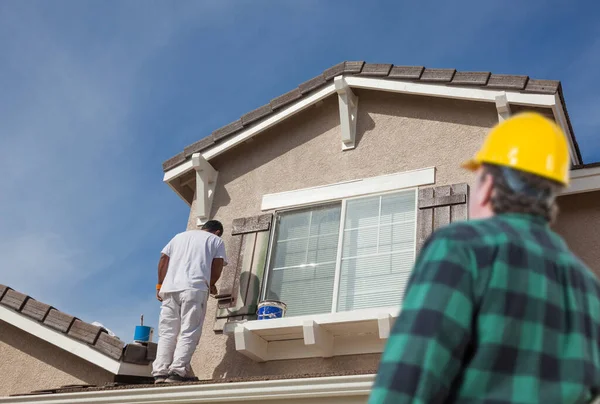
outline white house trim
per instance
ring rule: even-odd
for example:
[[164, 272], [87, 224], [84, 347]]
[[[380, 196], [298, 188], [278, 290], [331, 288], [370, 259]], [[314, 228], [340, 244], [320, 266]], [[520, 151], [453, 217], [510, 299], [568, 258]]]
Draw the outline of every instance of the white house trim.
[[236, 350], [255, 361], [260, 362], [306, 358], [322, 357], [326, 358], [334, 356], [379, 353], [383, 351], [393, 323], [400, 313], [399, 307], [384, 307], [380, 308], [357, 310], [353, 311], [261, 320], [233, 322], [226, 323], [223, 333], [234, 335]]
[[376, 78], [372, 78], [355, 76], [345, 76], [346, 81], [350, 87], [392, 92], [415, 95], [430, 96], [475, 101], [480, 101], [495, 102], [496, 96], [506, 94], [509, 103], [515, 104], [544, 107], [551, 107], [555, 102], [554, 95], [524, 93], [501, 90], [486, 89], [419, 83]]
[[567, 122], [564, 106], [558, 94], [554, 94], [554, 103], [552, 106], [553, 113], [556, 121], [563, 130], [567, 137], [569, 147], [569, 151], [571, 158], [571, 163], [574, 165], [578, 165], [582, 163], [577, 157], [576, 148], [575, 149], [574, 139], [573, 135]]
[[223, 142], [201, 153], [207, 161], [227, 151], [233, 147], [266, 130], [278, 123], [316, 103], [321, 100], [335, 93], [335, 85], [331, 83], [320, 90], [309, 96], [300, 100], [294, 104], [273, 115], [257, 124], [235, 135]]
[[188, 404], [205, 403], [232, 403], [265, 401], [271, 404], [327, 404], [329, 397], [337, 403], [343, 402], [349, 404], [365, 403], [370, 393], [375, 377], [374, 373], [364, 375], [340, 376], [229, 383], [222, 383], [186, 385], [167, 387], [141, 388], [41, 395], [33, 396], [20, 396], [0, 398], [0, 404], [21, 404], [36, 403], [59, 404], [133, 404], [184, 403]]
[[192, 164], [196, 172], [196, 211], [195, 211], [198, 227], [210, 219], [212, 204], [218, 173], [206, 159], [199, 153], [192, 154]]
[[179, 177], [190, 171], [194, 169], [193, 164], [191, 159], [179, 165], [164, 173], [163, 180], [181, 199], [189, 205], [191, 205], [191, 201], [187, 200], [183, 194], [179, 190], [177, 180]]
[[[350, 94], [352, 88], [375, 90], [407, 94], [496, 103], [497, 97], [501, 97], [501, 104], [502, 116], [510, 113], [509, 104], [548, 108], [552, 109], [556, 120], [567, 135], [571, 153], [572, 165], [581, 165], [575, 150], [573, 136], [567, 123], [564, 107], [558, 94], [540, 94], [511, 91], [420, 83], [377, 78], [354, 76], [337, 76], [332, 83], [327, 85], [313, 94], [300, 100], [261, 122], [232, 136], [223, 142], [213, 146], [202, 152], [202, 156], [208, 161], [295, 114], [339, 91]], [[344, 148], [352, 148], [352, 127], [357, 121], [349, 118], [345, 124], [346, 118], [352, 116], [352, 102], [347, 103], [340, 98], [340, 115]], [[166, 172], [163, 178], [180, 197], [190, 203], [177, 189], [174, 179], [193, 169], [192, 162], [188, 160]]]
[[71, 338], [66, 335], [51, 329], [34, 320], [25, 317], [6, 307], [0, 306], [0, 320], [12, 325], [51, 344], [56, 346], [110, 372], [116, 375], [150, 376], [150, 366], [129, 364], [120, 362], [109, 357], [92, 348], [86, 344]]
[[422, 169], [350, 181], [328, 185], [272, 194], [263, 195], [261, 210], [267, 210], [289, 208], [314, 204], [338, 200], [353, 197], [404, 189], [427, 185], [435, 183], [435, 167], [431, 167]]
[[334, 77], [334, 83], [338, 98], [340, 118], [340, 124], [342, 140], [342, 150], [347, 150], [355, 148], [355, 141], [357, 120], [358, 108], [358, 97], [356, 96], [348, 85], [343, 76]]
[[498, 113], [498, 118], [500, 122], [505, 120], [509, 117], [511, 112], [506, 93], [502, 93], [501, 95], [496, 96], [495, 102], [497, 111]]
[[567, 195], [587, 192], [600, 191], [600, 167], [591, 167], [589, 168], [584, 168], [575, 170], [571, 170], [570, 175], [571, 180], [568, 188], [562, 192], [562, 195]]

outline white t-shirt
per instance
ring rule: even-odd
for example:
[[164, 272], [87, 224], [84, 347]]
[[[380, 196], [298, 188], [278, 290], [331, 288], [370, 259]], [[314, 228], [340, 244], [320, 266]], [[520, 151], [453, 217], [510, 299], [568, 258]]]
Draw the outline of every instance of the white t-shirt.
[[178, 234], [163, 248], [162, 253], [170, 257], [167, 273], [160, 290], [160, 294], [185, 290], [194, 289], [208, 291], [210, 282], [212, 261], [216, 258], [223, 258], [225, 266], [227, 262], [224, 243], [220, 237], [203, 230], [190, 230]]

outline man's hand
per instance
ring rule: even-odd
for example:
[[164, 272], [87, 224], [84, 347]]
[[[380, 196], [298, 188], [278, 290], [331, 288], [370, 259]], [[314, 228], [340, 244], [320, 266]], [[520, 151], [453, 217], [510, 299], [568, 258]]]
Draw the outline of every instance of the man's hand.
[[156, 295], [157, 300], [160, 302], [164, 301], [163, 300], [160, 296], [160, 294], [159, 296], [160, 290], [157, 290]]
[[218, 294], [218, 291], [216, 285], [212, 284], [214, 285], [211, 285], [210, 290], [210, 295], [213, 295], [214, 296]]

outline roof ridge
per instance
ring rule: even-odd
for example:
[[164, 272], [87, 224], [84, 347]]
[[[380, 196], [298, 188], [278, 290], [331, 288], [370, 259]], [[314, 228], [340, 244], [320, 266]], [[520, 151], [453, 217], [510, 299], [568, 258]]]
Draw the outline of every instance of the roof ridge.
[[459, 71], [455, 69], [435, 68], [428, 68], [424, 66], [410, 66], [376, 63], [367, 63], [363, 61], [343, 61], [325, 70], [320, 74], [302, 83], [297, 87], [277, 97], [273, 98], [270, 102], [243, 115], [238, 119], [213, 131], [211, 134], [184, 148], [184, 151], [163, 162], [163, 171], [166, 171], [184, 162], [194, 153], [202, 151], [230, 136], [268, 117], [282, 108], [306, 96], [332, 80], [336, 76], [343, 74], [406, 81], [415, 81], [433, 84], [439, 84], [524, 92], [529, 93], [554, 94], [560, 90], [560, 81], [533, 79], [525, 75], [496, 74], [484, 72]]

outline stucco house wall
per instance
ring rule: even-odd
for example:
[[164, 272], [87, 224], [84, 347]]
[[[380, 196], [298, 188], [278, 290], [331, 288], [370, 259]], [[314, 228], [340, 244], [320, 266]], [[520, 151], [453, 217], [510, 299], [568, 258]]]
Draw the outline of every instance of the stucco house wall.
[[5, 322], [0, 321], [0, 396], [27, 393], [40, 389], [49, 389], [71, 384], [87, 384], [102, 385], [114, 380], [114, 375], [80, 358]]
[[557, 232], [562, 235], [569, 246], [575, 254], [579, 257], [600, 277], [600, 191], [565, 196], [558, 198], [558, 202], [560, 210], [559, 216], [557, 222], [554, 227]]
[[[226, 246], [230, 239], [231, 223], [236, 218], [259, 215], [263, 194], [279, 192], [436, 166], [436, 186], [472, 181], [472, 176], [461, 169], [458, 164], [476, 151], [490, 128], [497, 123], [497, 112], [493, 104], [394, 94], [363, 90], [355, 92], [359, 98], [359, 111], [357, 125], [357, 145], [354, 150], [342, 152], [337, 97], [331, 97], [260, 135], [248, 143], [237, 147], [210, 161], [219, 173], [213, 205], [212, 216], [222, 221], [226, 228], [224, 239]], [[233, 337], [215, 334], [213, 328], [216, 300], [210, 299], [203, 335], [192, 362], [195, 374], [202, 379], [282, 374], [342, 372], [346, 369], [376, 371], [379, 359], [379, 354], [335, 357], [331, 359], [308, 359], [257, 363], [236, 352]], [[195, 228], [194, 205], [187, 228]]]

